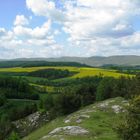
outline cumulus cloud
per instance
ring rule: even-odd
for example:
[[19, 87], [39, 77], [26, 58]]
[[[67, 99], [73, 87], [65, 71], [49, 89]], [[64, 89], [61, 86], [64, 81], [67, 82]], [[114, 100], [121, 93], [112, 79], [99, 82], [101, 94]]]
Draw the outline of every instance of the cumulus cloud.
[[21, 26], [20, 25], [15, 27], [14, 28], [14, 33], [18, 36], [23, 36], [29, 38], [27, 37], [40, 38], [45, 38], [49, 32], [49, 31], [51, 27], [51, 22], [49, 19], [48, 21], [44, 23], [41, 27], [36, 27], [32, 29], [32, 28]]
[[121, 46], [124, 48], [128, 48], [129, 50], [129, 48], [133, 49], [137, 50], [135, 49], [140, 49], [140, 32], [135, 32], [133, 35], [124, 37], [121, 42]]
[[[66, 9], [65, 14], [67, 18], [65, 18], [66, 20], [63, 24], [63, 30], [70, 35], [69, 42], [69, 43], [74, 42], [76, 47], [86, 48], [86, 51], [85, 51], [87, 55], [100, 55], [127, 54], [132, 53], [139, 54], [140, 52], [140, 48], [138, 47], [140, 42], [136, 38], [139, 36], [135, 31], [131, 22], [131, 20], [135, 15], [139, 15], [140, 11], [140, 1], [136, 0], [133, 1], [129, 0], [121, 1], [123, 0], [113, 0], [113, 2], [109, 0], [94, 0], [96, 1], [90, 0], [78, 0], [73, 3], [73, 1], [69, 1], [69, 3], [65, 2], [65, 7]], [[132, 51], [136, 49], [136, 45], [138, 49], [137, 51]]]
[[[38, 26], [33, 28], [24, 26], [26, 24], [15, 24], [17, 25], [13, 27], [12, 30], [7, 30], [4, 28], [0, 28], [0, 58], [8, 58], [27, 57], [49, 57], [54, 56], [54, 57], [58, 56], [61, 51], [61, 46], [59, 46], [55, 40], [51, 30], [51, 20], [49, 20], [45, 22], [40, 26]], [[53, 48], [57, 48], [59, 50], [57, 50]]]
[[[103, 0], [98, 0], [92, 1], [94, 0], [78, 0], [77, 2], [77, 6], [73, 5], [73, 3], [72, 2], [71, 6], [67, 6], [66, 13], [67, 21], [64, 22], [64, 31], [70, 34], [71, 38], [74, 40], [76, 40], [80, 38], [91, 38], [99, 36], [104, 36], [104, 37], [108, 36], [115, 37], [119, 37], [129, 35], [133, 33], [133, 30], [129, 22], [129, 18], [130, 14], [134, 14], [134, 9], [138, 6], [134, 4], [136, 3], [128, 0], [123, 1], [121, 0], [114, 0], [112, 3], [110, 0], [106, 0], [102, 1]], [[119, 22], [123, 22], [123, 26], [121, 23]]]
[[23, 15], [17, 15], [15, 20], [14, 23], [15, 26], [19, 26], [22, 25], [20, 26], [24, 25], [28, 25], [29, 23], [28, 19]]
[[[138, 0], [134, 0], [133, 2], [130, 0], [124, 0], [126, 1], [118, 0], [113, 0], [113, 2], [109, 0], [94, 0], [96, 1], [90, 0], [76, 0], [72, 1], [72, 0], [63, 1], [63, 8], [57, 9], [54, 1], [44, 0], [37, 0], [39, 1], [31, 0], [26, 0], [27, 7], [35, 14], [36, 14], [48, 17], [59, 21], [62, 18], [61, 23], [63, 26], [64, 31], [69, 34], [73, 40], [77, 40], [81, 38], [91, 38], [95, 36], [111, 36], [118, 37], [133, 34], [133, 29], [131, 25], [129, 22], [131, 15], [138, 14], [140, 9], [138, 5], [140, 5], [140, 3]], [[123, 21], [123, 24], [119, 23]], [[58, 16], [60, 18], [55, 18]]]
[[28, 9], [32, 10], [36, 15], [47, 16], [49, 15], [49, 12], [53, 11], [55, 8], [55, 3], [51, 1], [43, 0], [26, 0], [26, 2]]
[[44, 0], [26, 0], [26, 4], [28, 9], [32, 11], [35, 15], [48, 17], [52, 19], [53, 21], [58, 22], [62, 22], [64, 19], [65, 18], [62, 11], [56, 8], [55, 3], [54, 1]]
[[[140, 54], [140, 48], [139, 46], [140, 42], [140, 31], [136, 30], [133, 25], [132, 20], [135, 16], [140, 16], [140, 0], [101, 0], [69, 0], [65, 1], [63, 0], [59, 1], [49, 0], [26, 0], [26, 6], [35, 16], [30, 17], [29, 19], [22, 15], [17, 15], [15, 20], [12, 29], [8, 31], [4, 28], [0, 28], [0, 41], [1, 47], [4, 53], [12, 48], [16, 57], [19, 54], [23, 54], [20, 56], [35, 57], [35, 56], [39, 57], [42, 56], [44, 57], [66, 55], [80, 55], [84, 56], [99, 55], [106, 55], [129, 54]], [[34, 18], [38, 18], [40, 16], [45, 17], [46, 21], [42, 25], [34, 27], [30, 25], [29, 21]], [[59, 41], [59, 37], [61, 38]]]

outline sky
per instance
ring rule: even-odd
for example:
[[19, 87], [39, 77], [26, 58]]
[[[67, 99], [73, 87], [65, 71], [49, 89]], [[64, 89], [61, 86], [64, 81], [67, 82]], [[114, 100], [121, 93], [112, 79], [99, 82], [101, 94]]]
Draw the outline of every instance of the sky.
[[126, 55], [140, 55], [140, 0], [11, 0], [1, 0], [0, 3], [0, 59], [25, 58], [50, 57], [73, 56], [81, 57], [98, 56]]

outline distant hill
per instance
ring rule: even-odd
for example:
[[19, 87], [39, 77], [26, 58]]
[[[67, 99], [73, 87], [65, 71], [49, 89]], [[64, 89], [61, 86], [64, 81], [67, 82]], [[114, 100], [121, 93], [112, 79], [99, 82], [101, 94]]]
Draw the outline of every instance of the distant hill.
[[111, 65], [120, 65], [133, 66], [140, 65], [140, 56], [126, 55], [128, 56], [116, 56], [102, 57], [98, 56], [88, 57], [69, 57], [53, 58], [49, 58], [45, 60], [49, 61], [53, 61], [66, 62], [70, 61], [73, 62], [77, 62], [92, 66], [96, 66]]
[[130, 55], [119, 55], [121, 56], [116, 56], [102, 57], [98, 56], [88, 57], [67, 57], [51, 58], [22, 58], [10, 60], [11, 61], [40, 61], [57, 62], [75, 62], [88, 65], [91, 66], [96, 66], [113, 65], [130, 66], [135, 66], [140, 65], [140, 56]]
[[0, 68], [5, 68], [20, 67], [34, 67], [49, 66], [65, 66], [80, 67], [91, 67], [85, 64], [83, 64], [76, 62], [61, 62], [63, 61], [59, 62], [57, 62], [59, 61], [55, 62], [40, 60], [36, 60], [36, 61], [32, 59], [33, 60], [24, 59], [26, 60], [21, 59], [23, 60], [19, 59], [21, 60], [15, 59], [17, 60], [2, 61], [0, 61]]

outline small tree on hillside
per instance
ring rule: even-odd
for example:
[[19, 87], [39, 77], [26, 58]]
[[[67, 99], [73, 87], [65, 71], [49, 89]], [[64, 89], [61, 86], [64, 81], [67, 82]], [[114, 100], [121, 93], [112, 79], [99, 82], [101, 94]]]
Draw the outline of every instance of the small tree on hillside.
[[136, 97], [130, 102], [130, 103], [129, 107], [127, 109], [127, 113], [123, 121], [119, 126], [117, 129], [117, 131], [120, 137], [124, 140], [140, 140], [140, 95]]
[[106, 78], [102, 79], [101, 83], [100, 81], [98, 88], [97, 86], [96, 99], [97, 101], [101, 101], [109, 98], [114, 97], [113, 94], [114, 90], [113, 92], [114, 89], [115, 79], [111, 77], [104, 77]]

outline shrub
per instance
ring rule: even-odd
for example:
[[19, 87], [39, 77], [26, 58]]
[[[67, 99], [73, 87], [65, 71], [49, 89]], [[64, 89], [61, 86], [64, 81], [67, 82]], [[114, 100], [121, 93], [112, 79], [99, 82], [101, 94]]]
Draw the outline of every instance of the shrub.
[[127, 109], [127, 113], [125, 117], [122, 121], [117, 128], [118, 135], [124, 140], [140, 140], [140, 96], [138, 96], [134, 98], [130, 103], [130, 104]]

